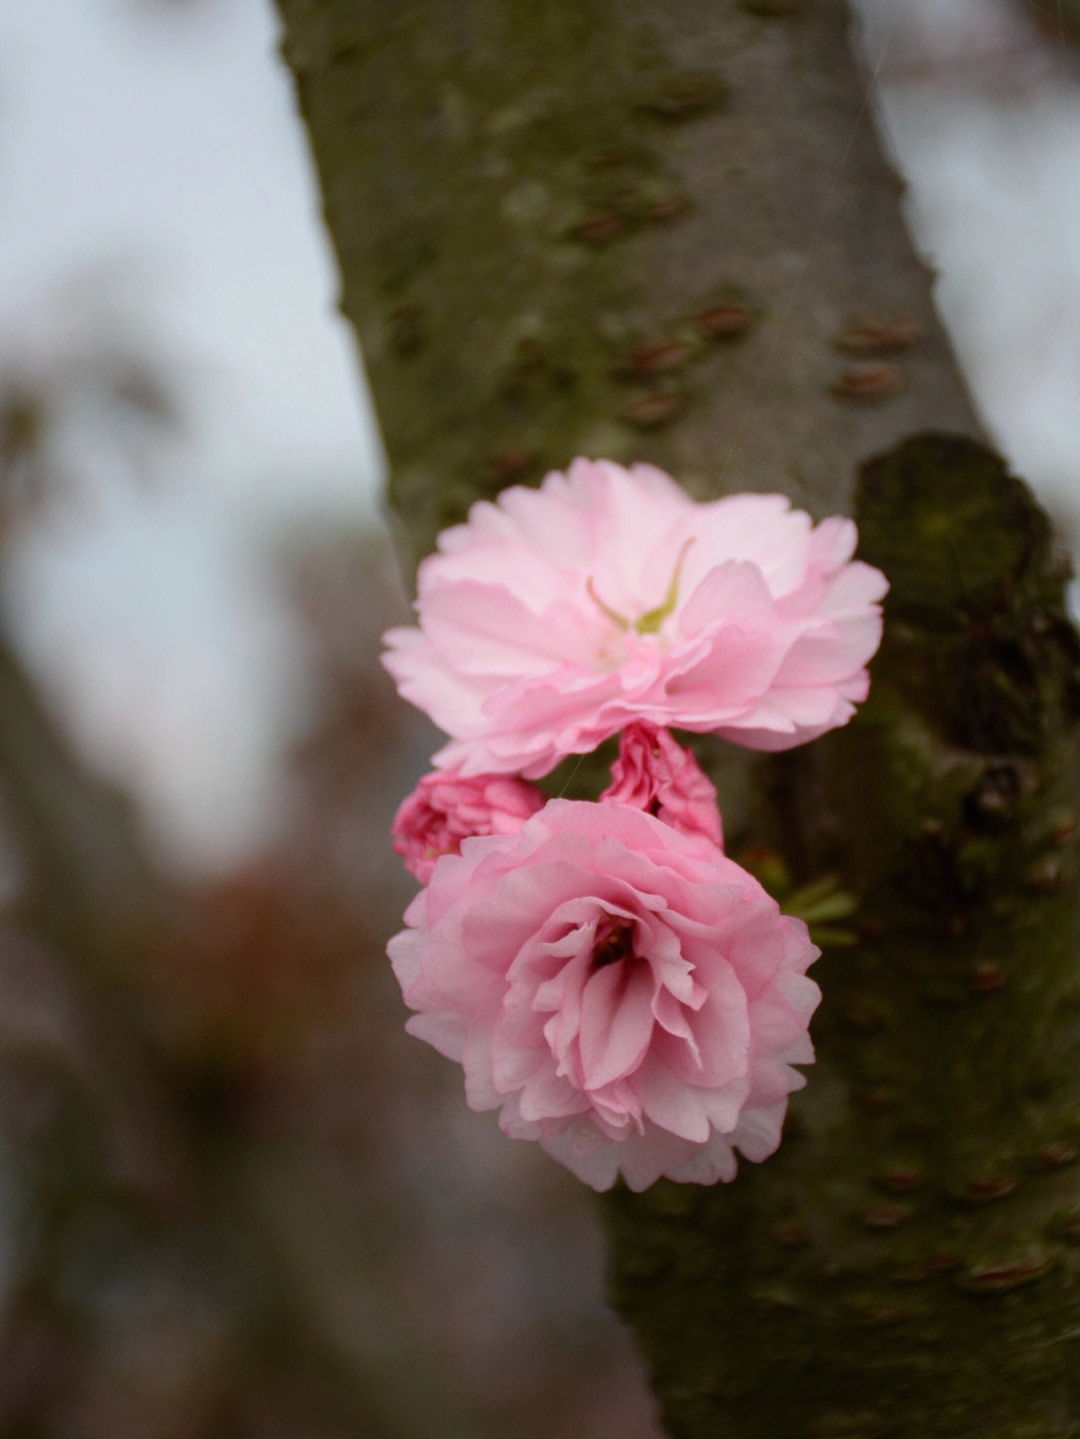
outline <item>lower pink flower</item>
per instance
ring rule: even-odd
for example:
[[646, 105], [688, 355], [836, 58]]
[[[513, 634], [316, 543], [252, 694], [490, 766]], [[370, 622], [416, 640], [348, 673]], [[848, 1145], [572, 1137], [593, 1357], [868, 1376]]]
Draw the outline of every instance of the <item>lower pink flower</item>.
[[504, 775], [459, 776], [454, 771], [436, 771], [425, 775], [398, 809], [391, 827], [394, 850], [403, 858], [406, 868], [424, 884], [428, 881], [440, 856], [458, 853], [463, 839], [474, 836], [513, 833], [545, 803], [545, 796], [535, 785]]
[[704, 1184], [735, 1176], [735, 1150], [755, 1162], [776, 1150], [789, 1093], [805, 1082], [792, 1065], [813, 1060], [807, 1025], [821, 995], [804, 971], [818, 954], [802, 921], [786, 916], [753, 878], [714, 848], [640, 810], [613, 800], [600, 804], [553, 799], [515, 834], [464, 839], [460, 854], [440, 858], [388, 951], [407, 1004], [416, 1011], [406, 1028], [464, 1066], [467, 1101], [475, 1110], [498, 1109], [505, 1134], [534, 1140], [596, 1190], [609, 1188], [620, 1172], [631, 1189], [642, 1190], [661, 1177]]
[[612, 799], [643, 809], [686, 833], [703, 835], [719, 847], [723, 844], [721, 822], [714, 787], [697, 763], [691, 751], [678, 745], [667, 730], [642, 721], [635, 721], [622, 730], [618, 758], [612, 768], [613, 783], [600, 797], [602, 801]]

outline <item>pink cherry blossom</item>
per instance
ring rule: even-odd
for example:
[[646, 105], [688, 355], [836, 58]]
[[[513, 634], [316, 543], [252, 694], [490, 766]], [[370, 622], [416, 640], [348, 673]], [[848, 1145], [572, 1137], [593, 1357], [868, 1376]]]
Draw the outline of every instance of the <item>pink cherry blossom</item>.
[[588, 751], [635, 719], [722, 736], [752, 748], [778, 750], [800, 744], [848, 721], [868, 689], [867, 663], [879, 644], [885, 579], [879, 571], [852, 558], [857, 538], [854, 523], [838, 516], [816, 524], [781, 495], [741, 494], [700, 504], [656, 467], [579, 459], [534, 489], [515, 487], [472, 507], [466, 523], [447, 529], [418, 570], [417, 626], [388, 631], [385, 662], [402, 695], [422, 709], [451, 737], [434, 762], [466, 774], [507, 771], [538, 778], [568, 754]]
[[720, 848], [723, 843], [721, 821], [714, 787], [697, 763], [691, 751], [678, 745], [668, 731], [638, 720], [628, 725], [621, 734], [619, 754], [612, 768], [613, 784], [599, 796], [601, 800], [613, 799], [649, 812], [685, 833], [703, 835]]
[[463, 778], [452, 771], [435, 771], [424, 776], [396, 813], [391, 829], [395, 851], [403, 857], [406, 868], [424, 884], [428, 881], [439, 857], [459, 853], [461, 840], [471, 836], [513, 833], [546, 802], [544, 794], [530, 783], [505, 775], [482, 775]]
[[786, 916], [753, 878], [714, 848], [627, 804], [552, 800], [515, 834], [464, 839], [460, 855], [443, 856], [405, 915], [406, 927], [387, 948], [406, 1002], [415, 1012], [406, 1028], [464, 1067], [467, 1101], [475, 1110], [500, 1110], [500, 1127], [511, 1137], [533, 1139], [593, 1188], [608, 1189], [620, 1173], [635, 1191], [661, 1178], [704, 1183], [733, 1178], [737, 1151], [756, 1163], [776, 1150], [789, 1093], [805, 1082], [792, 1065], [813, 1060], [807, 1025], [821, 995], [804, 971], [818, 954], [802, 921]]

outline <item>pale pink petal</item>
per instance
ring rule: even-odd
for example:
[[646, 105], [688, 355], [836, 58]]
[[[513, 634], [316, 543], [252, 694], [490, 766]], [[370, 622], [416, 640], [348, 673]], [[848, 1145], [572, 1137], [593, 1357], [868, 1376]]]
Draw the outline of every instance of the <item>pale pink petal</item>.
[[662, 1129], [699, 1145], [709, 1138], [710, 1126], [699, 1092], [676, 1077], [661, 1063], [653, 1063], [639, 1076], [638, 1085], [641, 1101], [647, 1117]]
[[737, 1128], [731, 1137], [731, 1142], [737, 1145], [744, 1156], [752, 1162], [762, 1162], [777, 1150], [780, 1145], [786, 1102], [767, 1108], [744, 1110]]
[[636, 1069], [648, 1047], [654, 1026], [650, 1003], [652, 983], [647, 964], [626, 961], [607, 965], [592, 975], [583, 990], [580, 1026], [580, 1044], [585, 1083], [588, 1089], [595, 1090]]

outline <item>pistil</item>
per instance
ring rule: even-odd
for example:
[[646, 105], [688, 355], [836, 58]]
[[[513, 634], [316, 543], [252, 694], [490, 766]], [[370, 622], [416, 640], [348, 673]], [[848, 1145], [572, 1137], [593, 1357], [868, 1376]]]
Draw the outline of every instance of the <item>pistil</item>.
[[597, 940], [594, 946], [592, 956], [592, 969], [596, 970], [607, 965], [634, 957], [633, 940], [633, 926], [629, 923], [623, 922], [617, 924], [605, 935]]

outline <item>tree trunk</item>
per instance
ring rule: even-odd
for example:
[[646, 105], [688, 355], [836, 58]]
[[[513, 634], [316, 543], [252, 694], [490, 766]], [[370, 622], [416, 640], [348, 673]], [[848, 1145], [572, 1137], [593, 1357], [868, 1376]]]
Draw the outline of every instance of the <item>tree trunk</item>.
[[1080, 1425], [1080, 1209], [1070, 1164], [1080, 1140], [1076, 942], [1077, 644], [1063, 614], [1062, 578], [1043, 516], [985, 447], [899, 217], [900, 185], [880, 155], [838, 0], [394, 0], [278, 0], [343, 276], [344, 306], [362, 343], [391, 465], [391, 501], [413, 560], [476, 499], [583, 455], [660, 463], [701, 497], [742, 489], [780, 490], [819, 516], [857, 504], [864, 554], [893, 581], [871, 702], [850, 729], [795, 754], [726, 767], [720, 783], [728, 837], [772, 842], [804, 877], [832, 868], [862, 899], [860, 945], [824, 956], [815, 971], [826, 995], [814, 1027], [819, 1056], [779, 1154], [712, 1190], [666, 1184], [605, 1199], [615, 1303], [636, 1329], [675, 1436], [1065, 1436]]

